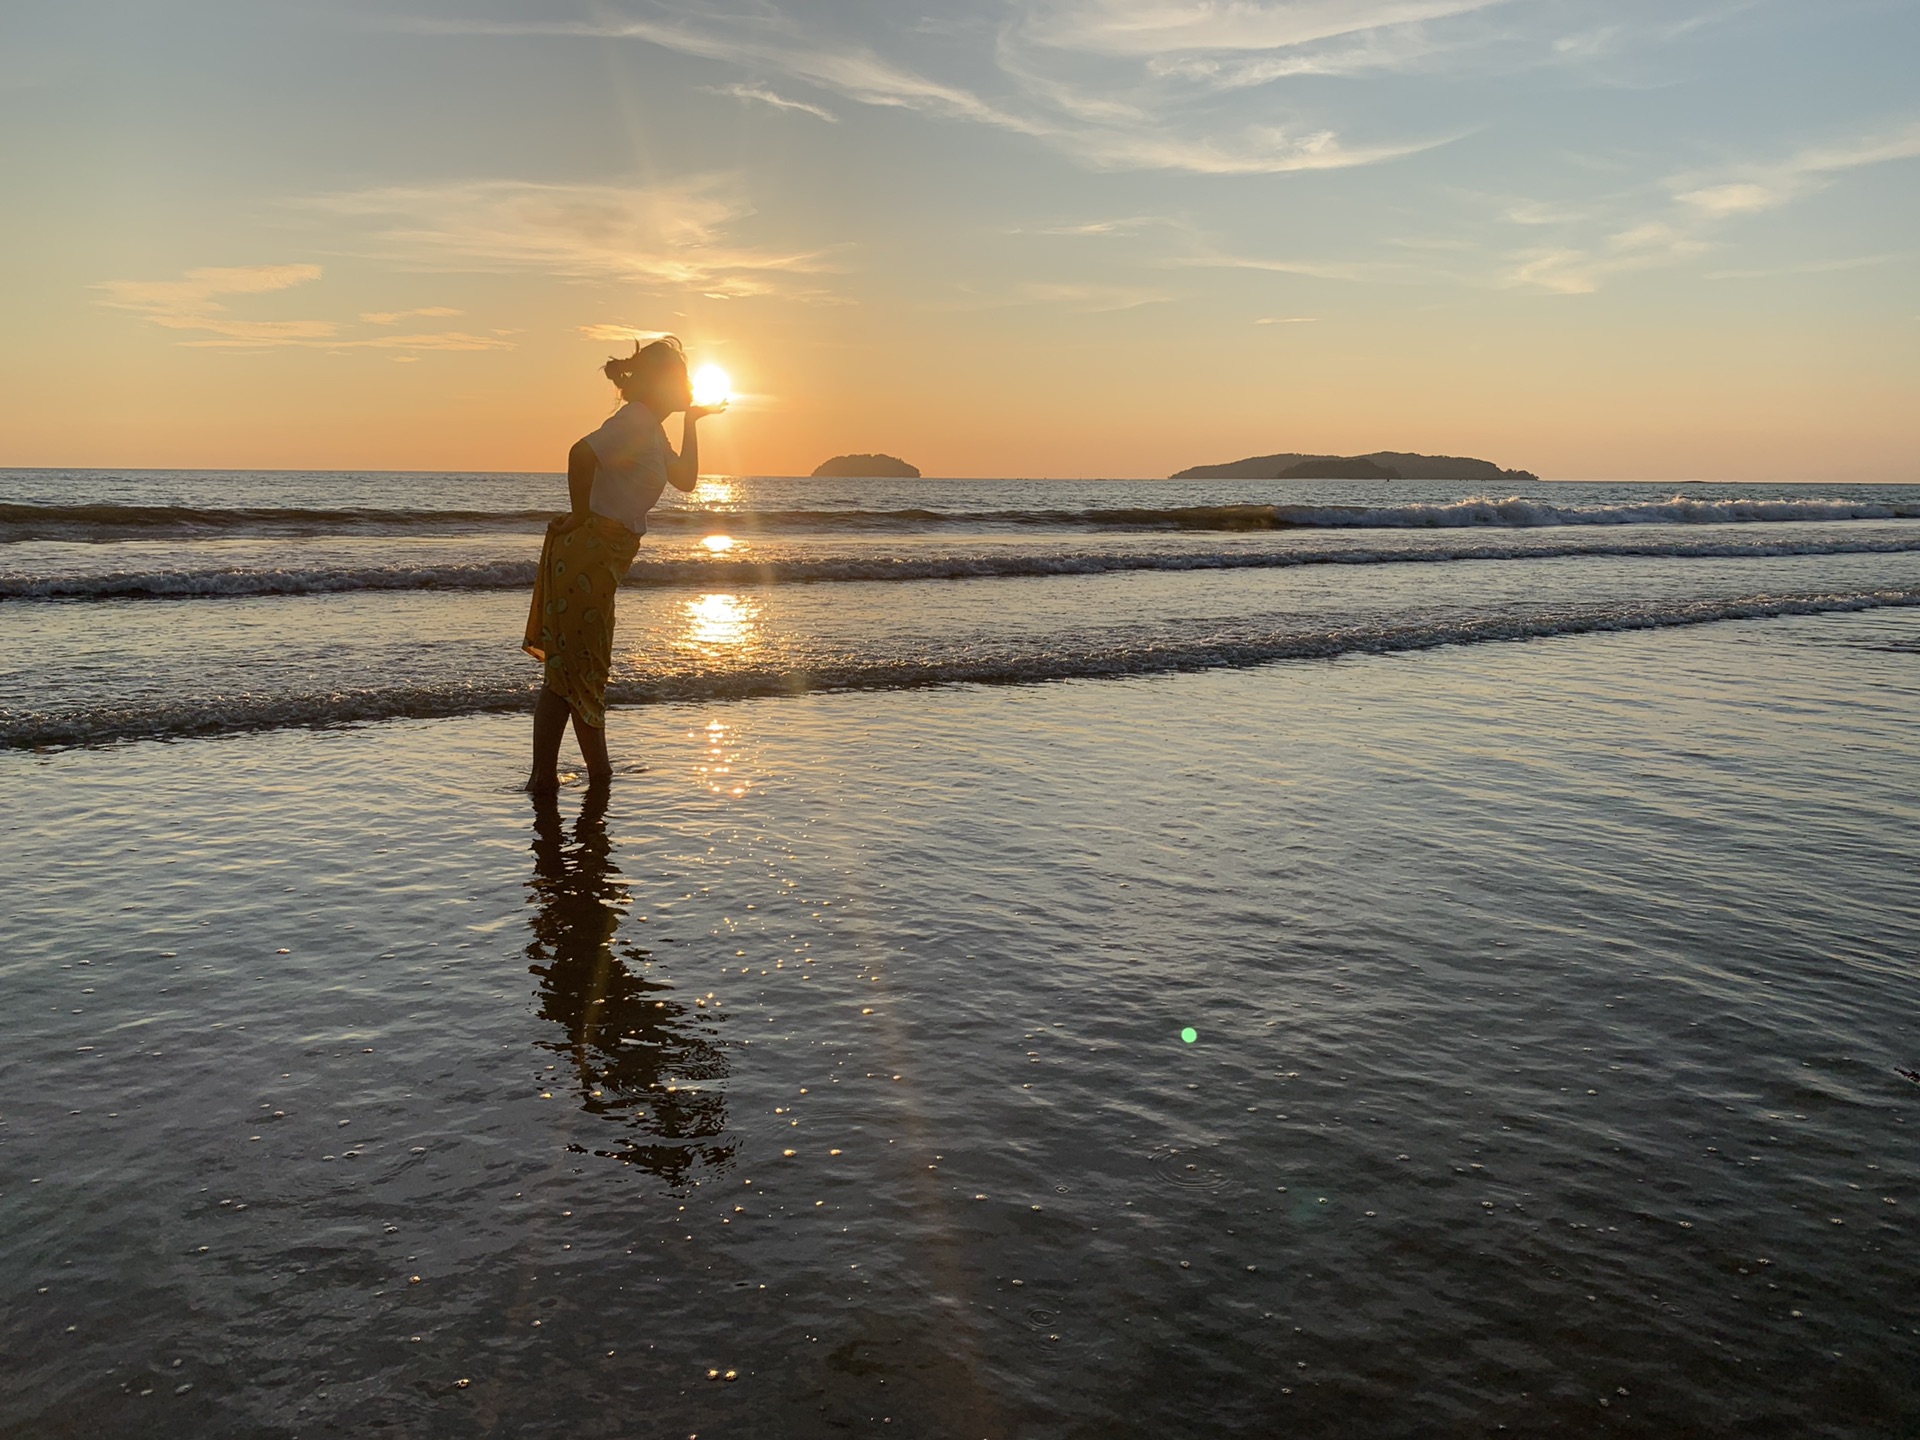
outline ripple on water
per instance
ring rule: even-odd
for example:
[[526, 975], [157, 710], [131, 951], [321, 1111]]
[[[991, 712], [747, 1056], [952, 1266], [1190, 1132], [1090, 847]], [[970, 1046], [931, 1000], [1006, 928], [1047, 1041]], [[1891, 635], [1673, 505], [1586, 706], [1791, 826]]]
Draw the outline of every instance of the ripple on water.
[[1201, 1191], [1219, 1193], [1229, 1188], [1233, 1179], [1200, 1149], [1167, 1147], [1153, 1152], [1148, 1157], [1149, 1168], [1156, 1182], [1175, 1191]]

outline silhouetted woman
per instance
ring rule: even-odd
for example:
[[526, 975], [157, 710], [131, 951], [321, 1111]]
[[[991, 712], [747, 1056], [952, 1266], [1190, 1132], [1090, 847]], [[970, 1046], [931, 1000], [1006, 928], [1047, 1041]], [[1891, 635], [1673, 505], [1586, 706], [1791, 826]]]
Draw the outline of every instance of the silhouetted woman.
[[[602, 367], [627, 402], [596, 431], [573, 445], [568, 464], [569, 513], [550, 523], [542, 549], [524, 642], [527, 652], [545, 663], [544, 682], [535, 708], [530, 791], [550, 792], [557, 788], [558, 753], [569, 716], [593, 786], [604, 786], [612, 776], [605, 739], [605, 694], [611, 662], [615, 591], [632, 563], [648, 514], [668, 484], [690, 493], [698, 481], [697, 421], [725, 406], [693, 406], [685, 356], [678, 340], [666, 336]], [[681, 452], [674, 453], [660, 422], [674, 410], [684, 412]]]

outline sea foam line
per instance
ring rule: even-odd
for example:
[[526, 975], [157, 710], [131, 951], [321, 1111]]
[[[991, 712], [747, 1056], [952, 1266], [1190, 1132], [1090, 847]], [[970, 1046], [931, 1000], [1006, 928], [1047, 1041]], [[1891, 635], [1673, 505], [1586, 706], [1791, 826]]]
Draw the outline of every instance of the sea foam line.
[[[1577, 525], [1728, 524], [1920, 519], [1920, 502], [1861, 501], [1845, 499], [1698, 499], [1677, 495], [1659, 502], [1564, 507], [1533, 498], [1476, 496], [1454, 502], [1375, 506], [1305, 505], [1258, 502], [1162, 507], [1041, 508], [979, 511], [914, 508], [886, 510], [828, 509], [713, 510], [675, 505], [655, 511], [649, 522], [656, 531], [726, 530], [738, 534], [797, 532], [912, 531], [970, 526], [1083, 529], [1160, 529], [1232, 531], [1308, 528], [1453, 529], [1519, 529]], [[188, 538], [251, 533], [261, 535], [383, 534], [540, 528], [553, 512], [536, 510], [233, 508], [107, 505], [54, 506], [0, 501], [0, 543], [31, 541], [107, 542], [135, 538]]]
[[[1068, 652], [936, 659], [857, 659], [804, 671], [746, 667], [616, 682], [608, 691], [615, 705], [731, 700], [823, 691], [912, 689], [955, 684], [1017, 684], [1069, 679], [1134, 677], [1349, 655], [1413, 652], [1447, 646], [1698, 625], [1736, 620], [1920, 606], [1920, 589], [1737, 597], [1658, 605], [1573, 607], [1526, 616], [1472, 616], [1419, 624], [1342, 627], [1312, 632], [1283, 632], [1264, 637], [1178, 642], [1094, 645]], [[459, 715], [531, 709], [537, 685], [398, 687], [357, 692], [230, 697], [41, 714], [0, 712], [0, 748], [42, 748]]]
[[[1265, 551], [1140, 552], [958, 555], [917, 559], [884, 557], [767, 561], [716, 559], [636, 560], [623, 584], [641, 588], [1063, 577], [1149, 571], [1164, 572], [1286, 568], [1309, 565], [1412, 564], [1595, 557], [1630, 558], [1755, 558], [1920, 552], [1920, 534], [1907, 537], [1769, 542], [1720, 540], [1635, 542], [1604, 540], [1528, 545], [1480, 544], [1445, 550], [1292, 549]], [[359, 592], [528, 589], [533, 583], [535, 563], [530, 560], [423, 565], [257, 569], [118, 571], [87, 575], [0, 575], [0, 601], [174, 599], [316, 595]]]

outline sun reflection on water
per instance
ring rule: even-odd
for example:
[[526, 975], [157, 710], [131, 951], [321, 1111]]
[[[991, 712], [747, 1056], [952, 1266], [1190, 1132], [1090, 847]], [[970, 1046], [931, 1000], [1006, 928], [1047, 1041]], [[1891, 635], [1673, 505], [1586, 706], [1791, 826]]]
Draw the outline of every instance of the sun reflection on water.
[[760, 604], [752, 598], [726, 593], [710, 593], [686, 601], [683, 610], [684, 630], [677, 647], [714, 659], [741, 658], [759, 647]]
[[716, 534], [704, 537], [701, 543], [707, 550], [716, 554], [725, 553], [733, 549], [736, 543], [733, 537], [725, 535]]
[[695, 764], [695, 772], [701, 784], [712, 793], [743, 797], [751, 783], [745, 775], [735, 773], [735, 762], [738, 758], [730, 727], [719, 719], [708, 722], [703, 735], [697, 736], [706, 743], [705, 764]]
[[701, 476], [697, 490], [688, 500], [695, 501], [702, 507], [727, 509], [735, 506], [739, 499], [739, 487], [734, 478], [721, 476]]

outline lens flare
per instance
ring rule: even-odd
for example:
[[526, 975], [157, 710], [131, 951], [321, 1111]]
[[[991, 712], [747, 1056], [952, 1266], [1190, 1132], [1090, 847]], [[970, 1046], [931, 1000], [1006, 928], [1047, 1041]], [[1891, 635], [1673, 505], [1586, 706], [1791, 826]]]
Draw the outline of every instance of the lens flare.
[[695, 405], [705, 407], [721, 405], [730, 401], [732, 394], [730, 378], [724, 370], [714, 365], [704, 365], [692, 376], [693, 401]]
[[705, 536], [701, 542], [708, 551], [715, 553], [723, 553], [732, 549], [735, 543], [733, 537], [717, 534]]

